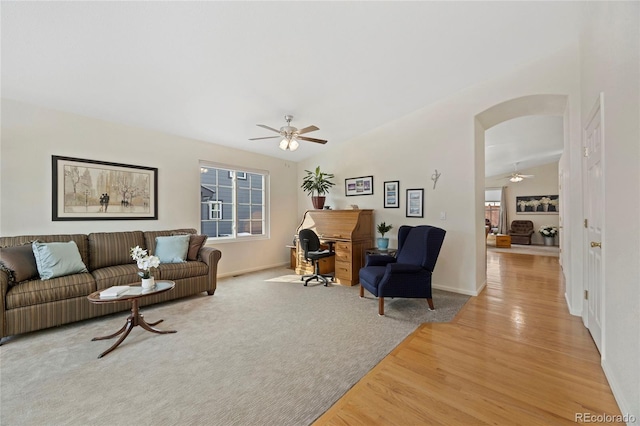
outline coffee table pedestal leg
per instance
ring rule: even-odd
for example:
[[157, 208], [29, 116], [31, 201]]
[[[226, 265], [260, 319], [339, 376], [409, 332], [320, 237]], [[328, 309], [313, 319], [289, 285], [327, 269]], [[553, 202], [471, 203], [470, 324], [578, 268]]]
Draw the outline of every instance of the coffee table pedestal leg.
[[176, 330], [166, 330], [168, 331], [159, 330], [153, 327], [154, 326], [164, 321], [161, 319], [152, 323], [147, 323], [144, 319], [143, 315], [139, 313], [139, 308], [138, 299], [133, 299], [131, 313], [128, 317], [125, 325], [121, 329], [114, 333], [106, 336], [92, 338], [92, 341], [111, 339], [121, 334], [120, 338], [108, 349], [97, 357], [101, 358], [112, 351], [120, 345], [129, 334], [133, 327], [139, 326], [148, 331], [160, 334], [176, 333]]

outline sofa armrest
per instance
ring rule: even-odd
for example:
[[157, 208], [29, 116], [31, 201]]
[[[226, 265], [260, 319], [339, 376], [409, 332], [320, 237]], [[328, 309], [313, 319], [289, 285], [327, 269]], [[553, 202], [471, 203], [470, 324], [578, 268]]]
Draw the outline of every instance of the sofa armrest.
[[209, 268], [208, 277], [209, 283], [207, 292], [209, 295], [213, 295], [216, 289], [217, 285], [217, 267], [218, 263], [221, 258], [221, 251], [215, 248], [203, 246], [199, 252], [199, 256], [203, 262], [207, 264]]
[[5, 312], [6, 308], [5, 304], [6, 300], [6, 295], [8, 291], [9, 287], [9, 276], [7, 272], [3, 270], [0, 270], [0, 325], [0, 339], [6, 336], [6, 331]]

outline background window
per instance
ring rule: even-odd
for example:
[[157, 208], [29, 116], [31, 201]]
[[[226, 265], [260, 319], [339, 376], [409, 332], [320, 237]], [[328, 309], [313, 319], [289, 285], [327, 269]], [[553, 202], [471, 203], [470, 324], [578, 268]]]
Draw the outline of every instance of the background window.
[[201, 213], [201, 232], [212, 238], [226, 238], [224, 239], [266, 235], [266, 190], [267, 174], [258, 172], [237, 170], [229, 168], [215, 167], [201, 164], [200, 169]]

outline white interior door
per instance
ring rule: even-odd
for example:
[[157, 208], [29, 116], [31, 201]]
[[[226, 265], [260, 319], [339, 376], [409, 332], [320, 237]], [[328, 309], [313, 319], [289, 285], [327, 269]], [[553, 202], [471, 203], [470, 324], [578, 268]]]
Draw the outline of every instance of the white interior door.
[[603, 164], [603, 95], [601, 94], [588, 119], [584, 132], [585, 149], [584, 153], [585, 175], [585, 213], [586, 217], [585, 226], [586, 230], [587, 258], [585, 264], [585, 280], [587, 293], [585, 293], [586, 315], [585, 322], [599, 351], [602, 351], [602, 323], [604, 303], [603, 299], [604, 295], [603, 252], [602, 242], [603, 238], [603, 211], [604, 201]]

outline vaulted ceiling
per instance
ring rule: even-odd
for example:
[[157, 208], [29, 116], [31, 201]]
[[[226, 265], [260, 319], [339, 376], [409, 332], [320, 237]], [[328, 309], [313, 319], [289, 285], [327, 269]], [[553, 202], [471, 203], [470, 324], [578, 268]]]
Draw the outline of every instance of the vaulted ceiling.
[[[572, 2], [1, 2], [2, 97], [69, 112], [165, 132], [297, 161], [340, 144], [475, 84], [500, 75], [576, 42], [580, 3]], [[285, 124], [284, 114], [294, 115], [293, 125], [299, 128], [314, 124], [321, 129], [307, 136], [330, 140], [326, 146], [304, 142], [296, 152], [279, 151], [277, 140], [252, 141], [248, 138], [271, 135], [256, 123], [278, 128]], [[493, 140], [502, 153], [513, 152], [514, 157], [537, 155], [529, 142], [526, 152], [518, 152], [517, 139], [496, 129]], [[523, 120], [520, 124], [521, 139], [533, 133]], [[529, 123], [545, 133], [543, 121]], [[545, 145], [543, 151], [555, 150]]]

